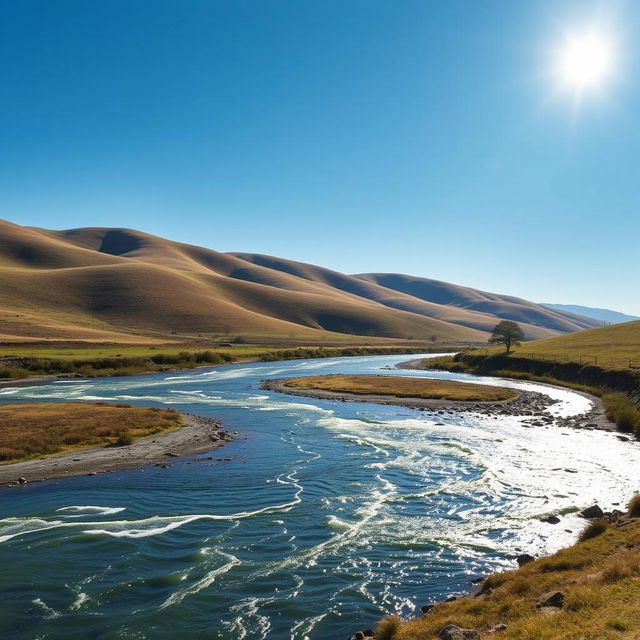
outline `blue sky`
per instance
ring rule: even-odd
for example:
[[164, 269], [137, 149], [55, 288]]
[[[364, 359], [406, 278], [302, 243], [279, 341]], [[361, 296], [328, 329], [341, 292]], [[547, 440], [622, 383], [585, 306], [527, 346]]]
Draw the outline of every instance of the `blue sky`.
[[[640, 4], [631, 2], [548, 1], [232, 0], [111, 0], [102, 3], [83, 0], [0, 1], [0, 216], [21, 224], [58, 228], [82, 226], [126, 226], [224, 251], [255, 251], [314, 263], [347, 272], [390, 271], [435, 278], [542, 301], [605, 306], [640, 315], [638, 248], [640, 244], [640, 147], [637, 32], [640, 25]], [[601, 24], [615, 48], [615, 75], [577, 102], [550, 74], [554, 52], [566, 34]]]

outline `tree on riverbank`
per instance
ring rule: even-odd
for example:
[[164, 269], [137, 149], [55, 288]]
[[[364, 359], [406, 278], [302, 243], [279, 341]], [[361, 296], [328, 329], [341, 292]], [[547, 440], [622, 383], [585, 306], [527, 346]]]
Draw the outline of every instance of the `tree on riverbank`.
[[505, 320], [498, 323], [494, 328], [491, 336], [489, 339], [489, 343], [494, 344], [504, 344], [506, 348], [506, 352], [510, 353], [511, 347], [517, 345], [524, 337], [524, 332], [516, 322]]

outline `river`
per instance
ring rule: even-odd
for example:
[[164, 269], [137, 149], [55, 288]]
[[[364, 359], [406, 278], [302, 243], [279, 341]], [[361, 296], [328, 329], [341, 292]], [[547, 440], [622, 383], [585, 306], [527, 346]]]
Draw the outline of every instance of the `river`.
[[[3, 639], [130, 640], [208, 639], [333, 640], [374, 625], [383, 614], [417, 615], [421, 605], [469, 589], [471, 579], [513, 566], [518, 553], [545, 554], [573, 542], [583, 523], [574, 512], [599, 500], [604, 507], [624, 503], [640, 485], [640, 445], [619, 441], [613, 433], [556, 427], [524, 427], [521, 417], [418, 411], [402, 407], [290, 397], [259, 389], [261, 379], [335, 373], [367, 373], [472, 380], [468, 375], [392, 369], [408, 356], [376, 356], [244, 364], [134, 377], [60, 381], [45, 385], [0, 389], [0, 402], [92, 400], [114, 400], [133, 404], [166, 406], [221, 419], [228, 430], [240, 432], [232, 443], [213, 452], [172, 461], [171, 469], [151, 468], [38, 483], [0, 491], [0, 635]], [[559, 401], [548, 410], [558, 417], [587, 411], [590, 401], [574, 392], [529, 383], [472, 378], [477, 381], [543, 392]], [[549, 513], [563, 516], [559, 525], [540, 522]]]

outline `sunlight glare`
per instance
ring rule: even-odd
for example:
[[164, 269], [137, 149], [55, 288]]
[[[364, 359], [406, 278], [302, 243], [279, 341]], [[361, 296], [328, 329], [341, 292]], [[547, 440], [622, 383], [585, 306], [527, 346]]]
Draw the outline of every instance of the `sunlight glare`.
[[578, 91], [601, 86], [613, 72], [613, 49], [610, 41], [602, 35], [595, 33], [590, 33], [582, 35], [569, 37], [558, 53], [556, 71], [562, 86]]

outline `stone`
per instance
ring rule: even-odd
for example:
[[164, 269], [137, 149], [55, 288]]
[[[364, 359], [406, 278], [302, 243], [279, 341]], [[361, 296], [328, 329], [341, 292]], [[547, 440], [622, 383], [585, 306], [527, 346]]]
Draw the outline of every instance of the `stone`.
[[459, 599], [459, 596], [453, 595], [446, 597], [445, 601], [446, 603], [455, 601]]
[[536, 606], [539, 608], [548, 608], [546, 607], [562, 608], [564, 604], [565, 594], [560, 591], [551, 591], [543, 594], [539, 596], [536, 600]]
[[602, 509], [596, 504], [592, 506], [585, 509], [581, 511], [579, 515], [586, 519], [593, 519], [600, 518], [604, 517], [604, 513]]
[[423, 614], [427, 614], [428, 613], [433, 609], [435, 605], [433, 604], [426, 604], [421, 606], [421, 610]]
[[521, 554], [516, 558], [517, 564], [518, 562], [519, 567], [521, 567], [535, 560], [535, 557], [529, 554]]
[[490, 631], [491, 633], [495, 633], [507, 630], [508, 629], [508, 625], [504, 623], [499, 623], [499, 624], [493, 627]]
[[23, 485], [27, 483], [27, 481], [25, 477], [19, 477], [17, 480], [19, 484]]
[[561, 612], [562, 610], [561, 608], [557, 607], [550, 606], [548, 607], [543, 607], [539, 608], [539, 612], [544, 615], [550, 616], [551, 615], [555, 615]]
[[365, 636], [363, 632], [361, 631], [357, 631], [354, 635], [354, 640], [364, 640]]
[[560, 523], [560, 518], [554, 515], [552, 515], [542, 519], [541, 521], [544, 522], [551, 524], [556, 524]]
[[452, 624], [442, 629], [437, 636], [442, 640], [480, 640], [480, 635], [478, 631], [470, 629], [464, 629]]

